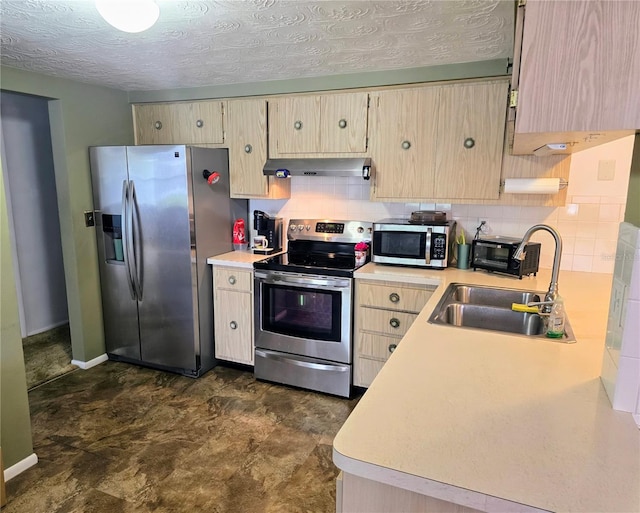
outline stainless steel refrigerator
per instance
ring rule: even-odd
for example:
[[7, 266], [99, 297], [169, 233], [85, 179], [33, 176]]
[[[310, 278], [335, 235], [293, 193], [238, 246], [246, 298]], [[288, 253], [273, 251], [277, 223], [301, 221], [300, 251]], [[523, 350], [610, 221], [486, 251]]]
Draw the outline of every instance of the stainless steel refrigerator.
[[[211, 269], [206, 262], [206, 258], [232, 250], [232, 227], [234, 218], [247, 219], [247, 201], [229, 199], [228, 150], [190, 147], [181, 145], [161, 146], [91, 147], [90, 156], [106, 347], [109, 358], [158, 368], [196, 377], [215, 366]], [[215, 172], [220, 176], [210, 182], [204, 177]]]

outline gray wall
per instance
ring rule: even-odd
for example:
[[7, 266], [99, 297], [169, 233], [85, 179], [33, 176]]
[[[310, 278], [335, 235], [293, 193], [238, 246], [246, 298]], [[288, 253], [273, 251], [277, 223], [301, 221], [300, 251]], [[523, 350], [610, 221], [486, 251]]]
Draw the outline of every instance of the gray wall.
[[636, 133], [630, 175], [625, 216], [625, 221], [634, 225], [640, 227], [640, 133]]
[[[48, 102], [66, 286], [73, 355], [74, 359], [88, 361], [105, 353], [96, 245], [94, 228], [85, 228], [83, 211], [93, 209], [88, 152], [88, 146], [133, 144], [133, 130], [131, 112], [126, 92], [76, 82], [11, 68], [2, 67], [0, 71], [0, 88], [4, 91], [23, 93], [48, 98]], [[2, 355], [2, 372], [0, 378], [0, 441], [6, 466], [10, 466], [32, 454], [28, 406], [26, 399], [26, 380], [24, 372], [12, 258], [8, 236], [4, 179], [2, 185], [2, 224], [1, 229], [2, 297], [0, 351]]]
[[61, 240], [48, 111], [48, 100], [41, 98], [11, 93], [0, 93], [0, 121], [2, 126], [5, 190], [8, 207], [10, 228], [13, 236], [14, 262], [14, 272], [17, 278], [18, 299], [22, 306], [22, 316], [21, 320], [23, 336], [42, 332], [67, 322], [68, 317]]

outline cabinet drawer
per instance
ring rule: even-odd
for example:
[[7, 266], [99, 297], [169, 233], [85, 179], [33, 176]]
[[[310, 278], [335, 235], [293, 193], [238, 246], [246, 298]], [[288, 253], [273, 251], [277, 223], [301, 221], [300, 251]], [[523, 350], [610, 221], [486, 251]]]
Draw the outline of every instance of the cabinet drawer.
[[354, 386], [369, 387], [372, 382], [384, 365], [384, 362], [361, 357], [357, 357], [354, 362]]
[[214, 267], [214, 287], [218, 289], [234, 290], [246, 292], [252, 292], [252, 271], [246, 271], [238, 269]]
[[417, 314], [403, 312], [383, 310], [364, 307], [358, 309], [359, 321], [359, 328], [363, 331], [379, 333], [401, 337], [406, 333], [408, 329], [417, 317]]
[[369, 333], [361, 332], [356, 335], [356, 354], [369, 358], [376, 359], [383, 362], [387, 360], [400, 342], [401, 338], [391, 337]]
[[357, 296], [359, 306], [366, 306], [384, 308], [395, 310], [419, 313], [432, 294], [434, 290], [425, 288], [411, 288], [398, 285], [384, 285], [365, 282], [358, 282]]

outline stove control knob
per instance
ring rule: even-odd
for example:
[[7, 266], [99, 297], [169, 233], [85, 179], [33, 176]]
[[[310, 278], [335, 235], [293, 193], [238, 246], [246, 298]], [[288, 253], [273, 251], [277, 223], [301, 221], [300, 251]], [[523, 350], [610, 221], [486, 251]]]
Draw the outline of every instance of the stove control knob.
[[297, 226], [292, 224], [291, 226], [290, 224], [290, 230], [292, 231], [296, 231], [297, 227]]
[[304, 225], [300, 224], [297, 227], [299, 231], [303, 231], [304, 229]]
[[310, 231], [311, 226], [309, 225], [305, 225], [305, 229], [308, 231]]
[[360, 226], [360, 227], [357, 228], [357, 232], [359, 233], [363, 233], [364, 232], [364, 228]]

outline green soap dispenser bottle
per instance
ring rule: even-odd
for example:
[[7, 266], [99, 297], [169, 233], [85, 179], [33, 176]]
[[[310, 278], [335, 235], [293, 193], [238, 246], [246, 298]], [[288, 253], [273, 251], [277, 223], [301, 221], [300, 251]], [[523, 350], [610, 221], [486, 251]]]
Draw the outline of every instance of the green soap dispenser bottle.
[[546, 336], [550, 338], [562, 338], [565, 331], [565, 317], [564, 302], [561, 296], [557, 295], [555, 299], [548, 320]]

